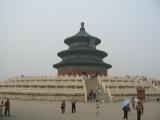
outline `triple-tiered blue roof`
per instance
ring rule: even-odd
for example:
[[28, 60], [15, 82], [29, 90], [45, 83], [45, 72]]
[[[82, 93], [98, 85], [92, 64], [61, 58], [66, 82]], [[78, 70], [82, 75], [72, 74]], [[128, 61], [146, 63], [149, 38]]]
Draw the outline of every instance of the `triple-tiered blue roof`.
[[63, 67], [61, 66], [65, 66], [76, 65], [74, 66], [83, 65], [96, 65], [105, 67], [107, 69], [112, 67], [111, 65], [104, 62], [103, 59], [105, 57], [108, 55], [106, 52], [99, 50], [96, 49], [96, 45], [100, 44], [101, 42], [101, 40], [100, 39], [95, 37], [91, 35], [86, 32], [84, 27], [84, 23], [82, 21], [80, 31], [78, 33], [71, 37], [65, 39], [64, 41], [68, 46], [69, 44], [69, 49], [67, 50], [62, 51], [58, 53], [58, 56], [62, 58], [62, 60], [61, 62], [54, 65], [52, 65], [56, 68]]

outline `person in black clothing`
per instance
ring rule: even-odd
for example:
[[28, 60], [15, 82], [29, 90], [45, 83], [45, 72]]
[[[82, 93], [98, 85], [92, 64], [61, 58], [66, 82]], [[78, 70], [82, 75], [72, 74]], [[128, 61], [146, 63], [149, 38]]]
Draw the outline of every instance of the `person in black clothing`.
[[128, 111], [130, 110], [129, 105], [129, 104], [123, 107], [124, 114], [124, 117], [123, 118], [127, 120], [128, 120]]
[[76, 100], [73, 98], [72, 102], [71, 100], [72, 109], [72, 113], [75, 113], [76, 111]]

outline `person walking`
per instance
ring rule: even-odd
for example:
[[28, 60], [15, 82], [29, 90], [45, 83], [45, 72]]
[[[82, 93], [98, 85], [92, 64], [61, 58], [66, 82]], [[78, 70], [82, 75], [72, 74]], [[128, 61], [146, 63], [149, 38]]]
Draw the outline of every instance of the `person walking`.
[[132, 100], [131, 101], [133, 110], [135, 107], [135, 99], [133, 95], [132, 97]]
[[73, 98], [71, 102], [72, 109], [72, 113], [75, 113], [76, 111], [76, 101], [74, 97]]
[[141, 114], [142, 112], [142, 116], [144, 112], [144, 107], [142, 102], [141, 106], [142, 108]]
[[5, 103], [5, 116], [8, 116], [6, 115], [10, 116], [10, 101], [8, 97]]
[[137, 120], [141, 120], [142, 109], [142, 105], [141, 101], [138, 101], [137, 104], [136, 108], [137, 112]]
[[97, 100], [96, 105], [96, 110], [97, 116], [99, 113], [99, 109], [100, 107]]
[[64, 115], [65, 112], [66, 104], [64, 99], [61, 103], [62, 114], [63, 113]]
[[124, 118], [124, 120], [126, 119], [127, 120], [128, 120], [128, 111], [130, 111], [129, 104], [127, 104], [127, 105], [123, 107], [124, 115], [123, 119]]

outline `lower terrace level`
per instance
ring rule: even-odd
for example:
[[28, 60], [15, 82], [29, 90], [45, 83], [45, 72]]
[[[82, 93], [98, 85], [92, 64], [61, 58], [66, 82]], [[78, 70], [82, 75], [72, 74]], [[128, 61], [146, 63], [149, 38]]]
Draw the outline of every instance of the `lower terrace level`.
[[[65, 100], [69, 101], [74, 97], [76, 97], [78, 102], [79, 101], [84, 102], [88, 101], [88, 95], [90, 91], [92, 91], [98, 95], [101, 101], [105, 101], [102, 99], [106, 99], [108, 103], [109, 102], [115, 102], [120, 101], [126, 98], [131, 98], [132, 96], [136, 96], [137, 94], [136, 88], [140, 86], [144, 88], [145, 90], [145, 95], [146, 100], [155, 100], [160, 97], [160, 83], [157, 79], [157, 81], [140, 77], [122, 77], [100, 76], [96, 77], [98, 78], [93, 78], [90, 76], [80, 76], [76, 75], [78, 76], [20, 76], [8, 79], [9, 80], [0, 81], [0, 98], [22, 99], [25, 100], [41, 100], [60, 101], [64, 99]], [[97, 93], [97, 88], [101, 88], [101, 94]]]

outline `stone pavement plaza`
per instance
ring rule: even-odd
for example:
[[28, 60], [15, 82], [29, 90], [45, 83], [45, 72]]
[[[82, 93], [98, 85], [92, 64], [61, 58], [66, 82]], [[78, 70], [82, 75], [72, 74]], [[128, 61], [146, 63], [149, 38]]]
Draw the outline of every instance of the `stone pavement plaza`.
[[[9, 117], [0, 117], [0, 120], [123, 120], [123, 112], [121, 107], [121, 103], [101, 103], [100, 106], [100, 112], [98, 116], [96, 113], [96, 104], [94, 103], [85, 103], [77, 102], [77, 112], [73, 114], [71, 112], [71, 103], [69, 102], [66, 103], [66, 113], [64, 114], [61, 113], [60, 104], [60, 102], [56, 102], [52, 101], [53, 102], [39, 101], [17, 101], [19, 100], [12, 101], [11, 99], [11, 116]], [[144, 115], [142, 116], [142, 120], [160, 120], [160, 101], [159, 103], [155, 102], [149, 102], [144, 104]], [[131, 108], [131, 113], [129, 113], [128, 120], [136, 120], [136, 111], [132, 109]]]

